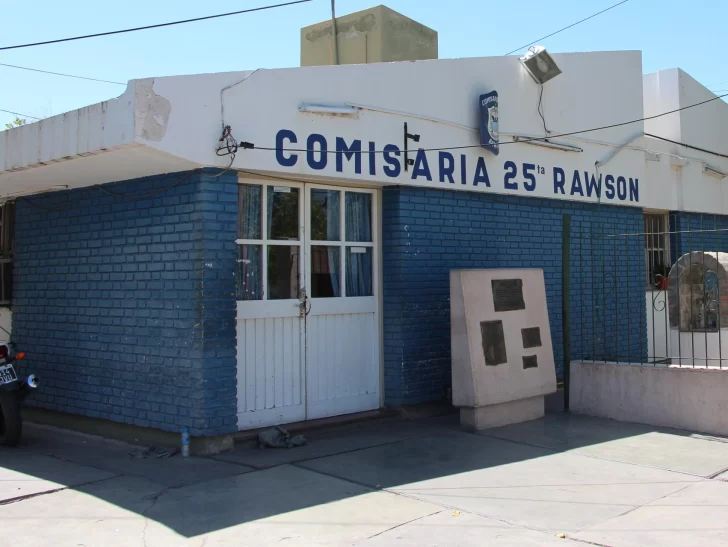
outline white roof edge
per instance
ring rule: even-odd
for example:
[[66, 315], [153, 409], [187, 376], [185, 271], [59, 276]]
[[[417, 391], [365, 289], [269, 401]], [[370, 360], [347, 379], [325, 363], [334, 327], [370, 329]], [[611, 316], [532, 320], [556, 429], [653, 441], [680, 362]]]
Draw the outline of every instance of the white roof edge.
[[145, 80], [130, 80], [126, 89], [119, 97], [91, 105], [18, 127], [0, 132], [0, 173], [29, 169], [35, 166], [91, 155], [133, 144], [135, 137], [135, 105], [140, 88], [144, 88]]

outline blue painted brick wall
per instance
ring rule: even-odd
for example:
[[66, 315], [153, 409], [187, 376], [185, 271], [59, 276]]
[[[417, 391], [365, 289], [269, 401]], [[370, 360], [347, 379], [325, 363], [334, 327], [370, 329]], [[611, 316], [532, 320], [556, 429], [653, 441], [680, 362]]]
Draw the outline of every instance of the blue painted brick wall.
[[562, 337], [562, 215], [571, 214], [574, 235], [571, 239], [571, 282], [572, 358], [611, 357], [627, 360], [629, 355], [641, 359], [646, 354], [644, 241], [641, 237], [619, 238], [589, 237], [600, 234], [642, 232], [643, 214], [640, 209], [582, 204], [552, 200], [389, 186], [383, 190], [384, 324], [384, 371], [386, 404], [393, 406], [442, 399], [451, 383], [450, 357], [449, 270], [463, 268], [543, 268], [545, 273], [548, 309], [558, 374], [562, 375], [563, 350]]
[[677, 212], [670, 214], [670, 228], [671, 234], [670, 241], [671, 259], [673, 263], [683, 254], [693, 251], [709, 251], [728, 252], [728, 216], [693, 213]]
[[144, 199], [115, 197], [96, 187], [31, 197], [17, 201], [13, 309], [13, 340], [30, 355], [25, 366], [39, 375], [43, 385], [28, 402], [45, 408], [171, 431], [189, 426], [193, 435], [219, 434], [236, 431], [235, 292], [236, 175], [228, 173], [216, 178], [208, 172], [168, 175], [104, 185], [103, 189], [116, 193], [139, 195], [169, 188]]

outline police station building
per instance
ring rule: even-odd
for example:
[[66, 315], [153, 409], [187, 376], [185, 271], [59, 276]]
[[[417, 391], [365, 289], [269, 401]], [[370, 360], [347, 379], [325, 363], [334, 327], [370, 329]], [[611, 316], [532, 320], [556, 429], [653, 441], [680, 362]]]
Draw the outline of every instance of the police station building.
[[[531, 68], [514, 56], [305, 67], [131, 80], [120, 97], [0, 133], [0, 191], [5, 201], [3, 230], [15, 247], [3, 249], [11, 266], [12, 291], [6, 278], [3, 317], [44, 385], [29, 404], [50, 410], [173, 432], [187, 425], [195, 436], [227, 435], [242, 430], [447, 399], [450, 381], [449, 271], [464, 268], [542, 268], [545, 273], [551, 327], [558, 367], [562, 362], [561, 309], [562, 219], [566, 213], [586, 227], [599, 221], [639, 234], [652, 219], [728, 214], [727, 159], [662, 140], [666, 139], [728, 154], [728, 105], [719, 100], [654, 119], [640, 120], [715, 97], [679, 68], [643, 75], [639, 51], [550, 54], [558, 73], [542, 84], [535, 80], [553, 66]], [[641, 245], [620, 259], [637, 278], [635, 293], [624, 305], [646, 309], [645, 250]]]

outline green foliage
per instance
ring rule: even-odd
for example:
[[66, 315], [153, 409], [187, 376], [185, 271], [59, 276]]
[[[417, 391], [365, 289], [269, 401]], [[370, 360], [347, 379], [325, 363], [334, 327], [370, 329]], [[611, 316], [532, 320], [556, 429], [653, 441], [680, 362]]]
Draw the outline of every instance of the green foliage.
[[10, 129], [24, 125], [28, 122], [26, 121], [28, 120], [17, 117], [12, 122], [8, 123], [5, 124], [5, 128]]

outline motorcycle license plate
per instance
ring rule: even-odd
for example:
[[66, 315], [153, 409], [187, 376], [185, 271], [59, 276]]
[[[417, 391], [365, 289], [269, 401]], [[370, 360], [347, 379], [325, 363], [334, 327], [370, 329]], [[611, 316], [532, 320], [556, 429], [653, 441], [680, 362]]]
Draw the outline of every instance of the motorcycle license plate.
[[17, 376], [12, 365], [8, 364], [9, 365], [0, 366], [0, 385], [7, 384], [13, 382], [17, 380]]

